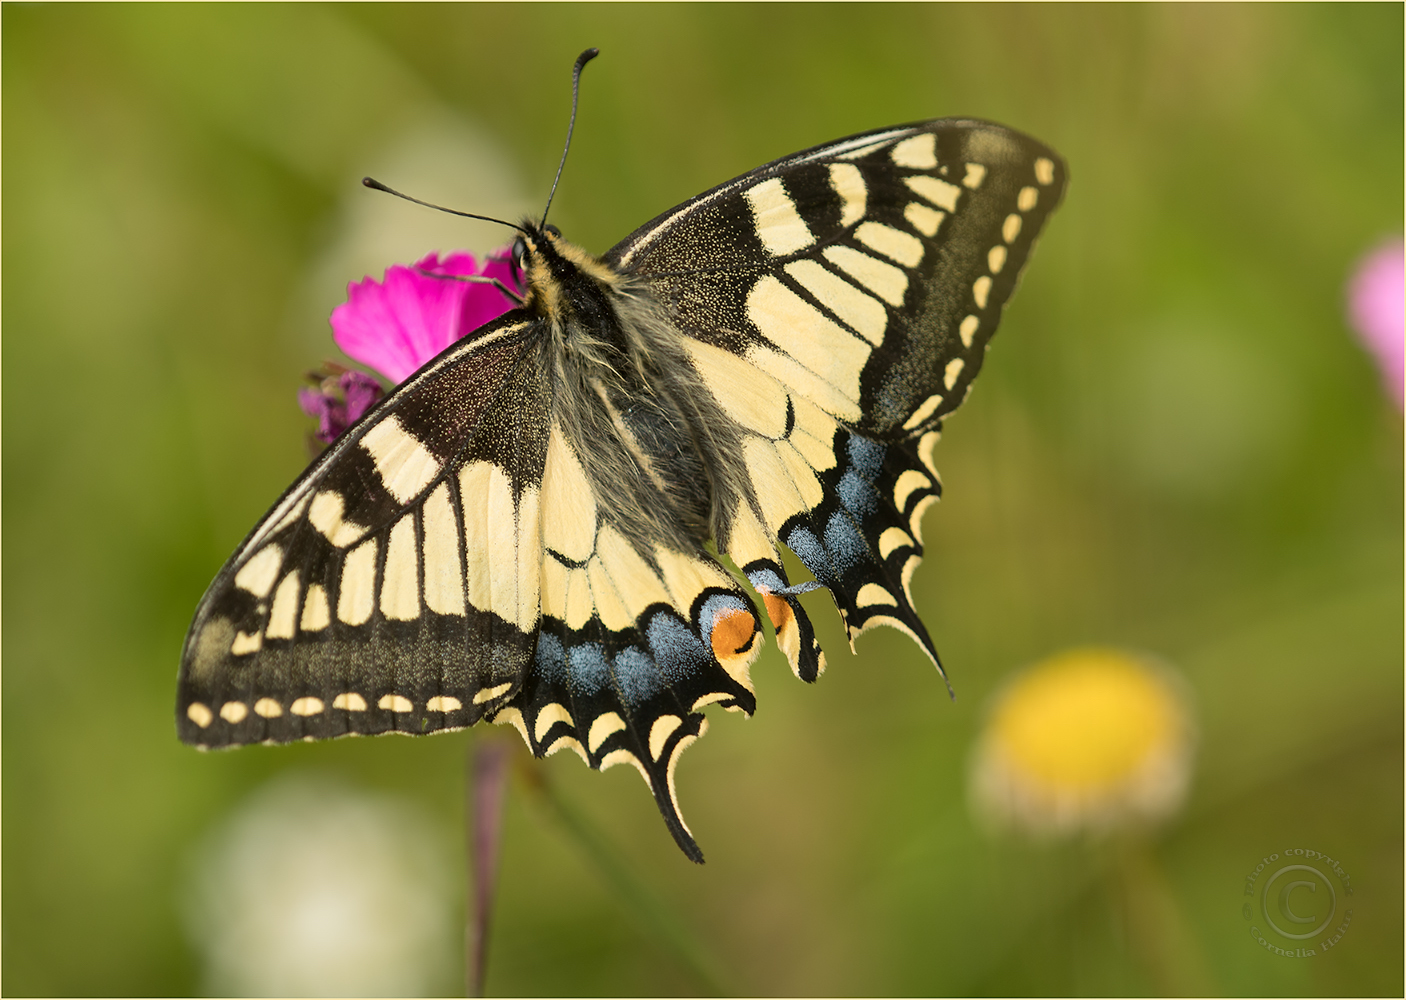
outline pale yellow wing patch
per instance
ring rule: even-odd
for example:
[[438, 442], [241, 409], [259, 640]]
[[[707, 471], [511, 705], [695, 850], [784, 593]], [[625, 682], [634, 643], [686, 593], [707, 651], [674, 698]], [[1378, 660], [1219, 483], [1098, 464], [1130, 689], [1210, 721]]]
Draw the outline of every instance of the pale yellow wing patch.
[[465, 549], [469, 555], [467, 579], [468, 603], [478, 610], [492, 612], [527, 633], [535, 629], [540, 613], [539, 605], [542, 556], [542, 524], [538, 489], [528, 486], [515, 497], [512, 480], [500, 466], [492, 462], [478, 461], [466, 464], [459, 474]]

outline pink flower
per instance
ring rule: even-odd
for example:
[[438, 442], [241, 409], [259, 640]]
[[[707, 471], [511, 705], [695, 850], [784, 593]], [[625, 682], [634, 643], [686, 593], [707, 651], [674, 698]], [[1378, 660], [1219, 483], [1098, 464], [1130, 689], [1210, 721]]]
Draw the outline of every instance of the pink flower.
[[321, 371], [310, 373], [308, 378], [316, 384], [313, 388], [305, 387], [298, 390], [298, 405], [307, 415], [318, 419], [318, 428], [313, 434], [314, 439], [323, 444], [330, 444], [349, 426], [357, 421], [386, 391], [372, 376], [328, 362]]
[[1406, 344], [1406, 304], [1403, 293], [1406, 270], [1402, 239], [1398, 238], [1387, 241], [1359, 262], [1349, 282], [1348, 305], [1351, 324], [1377, 363], [1387, 387], [1399, 410], [1403, 408], [1403, 351]]
[[330, 317], [336, 342], [348, 356], [384, 374], [393, 383], [398, 384], [455, 341], [512, 308], [516, 304], [492, 283], [472, 283], [432, 275], [474, 275], [497, 279], [509, 288], [520, 290], [506, 250], [488, 255], [481, 268], [470, 253], [454, 252], [443, 259], [434, 252], [411, 267], [397, 265], [388, 269], [381, 283], [369, 278], [348, 285], [348, 301], [335, 309]]

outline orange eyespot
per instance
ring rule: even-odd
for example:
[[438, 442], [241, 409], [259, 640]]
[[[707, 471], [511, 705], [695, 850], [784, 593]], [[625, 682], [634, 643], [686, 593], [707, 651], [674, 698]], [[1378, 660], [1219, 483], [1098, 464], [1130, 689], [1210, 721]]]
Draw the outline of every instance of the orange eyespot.
[[711, 638], [712, 649], [719, 660], [725, 660], [745, 653], [751, 646], [755, 632], [755, 618], [745, 611], [728, 609], [715, 615]]

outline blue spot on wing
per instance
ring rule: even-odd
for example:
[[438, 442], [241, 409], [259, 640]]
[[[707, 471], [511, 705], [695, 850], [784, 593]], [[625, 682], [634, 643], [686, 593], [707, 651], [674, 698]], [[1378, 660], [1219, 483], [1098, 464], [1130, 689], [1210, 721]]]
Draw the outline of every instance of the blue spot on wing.
[[828, 520], [825, 532], [825, 546], [834, 562], [842, 573], [850, 572], [870, 561], [870, 553], [868, 545], [855, 528], [849, 517], [842, 511], [835, 511]]
[[844, 505], [861, 518], [866, 518], [878, 509], [879, 495], [872, 484], [852, 471], [847, 471], [839, 481], [838, 492]]
[[828, 560], [824, 548], [817, 537], [809, 528], [797, 527], [789, 532], [785, 540], [787, 545], [810, 571], [818, 576], [828, 568]]
[[762, 566], [748, 572], [748, 577], [754, 588], [760, 589], [764, 588], [771, 591], [781, 590], [787, 586], [780, 575], [773, 569], [767, 566]]
[[614, 660], [614, 673], [617, 686], [626, 705], [632, 708], [643, 704], [659, 691], [662, 685], [659, 671], [654, 662], [644, 651], [634, 646], [627, 646], [616, 654]]
[[866, 479], [872, 481], [876, 480], [882, 472], [887, 448], [876, 441], [856, 435], [851, 435], [846, 445], [849, 461], [856, 471]]
[[568, 673], [573, 687], [587, 695], [594, 695], [609, 685], [611, 671], [603, 647], [597, 643], [585, 643], [570, 649], [569, 657], [570, 665]]
[[672, 684], [680, 683], [707, 668], [713, 660], [700, 640], [687, 625], [671, 613], [662, 612], [655, 615], [648, 625], [646, 632], [648, 644], [667, 681]]
[[545, 631], [539, 634], [535, 659], [537, 668], [543, 680], [555, 684], [565, 681], [567, 674], [565, 651], [560, 638]]

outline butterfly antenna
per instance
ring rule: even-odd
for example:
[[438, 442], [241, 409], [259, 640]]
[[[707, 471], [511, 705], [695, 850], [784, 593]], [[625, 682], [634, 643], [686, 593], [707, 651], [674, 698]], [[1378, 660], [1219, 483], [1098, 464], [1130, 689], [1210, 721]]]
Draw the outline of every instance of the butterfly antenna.
[[525, 233], [526, 231], [522, 226], [492, 217], [459, 211], [424, 201], [402, 193], [368, 176], [362, 179], [363, 185], [374, 190], [380, 191], [419, 205], [457, 216], [501, 224]]
[[599, 54], [599, 48], [592, 47], [582, 52], [575, 62], [573, 70], [572, 91], [572, 109], [565, 146], [546, 206], [542, 214], [542, 223], [544, 224], [562, 174], [571, 143], [577, 112], [580, 78], [585, 65]]

